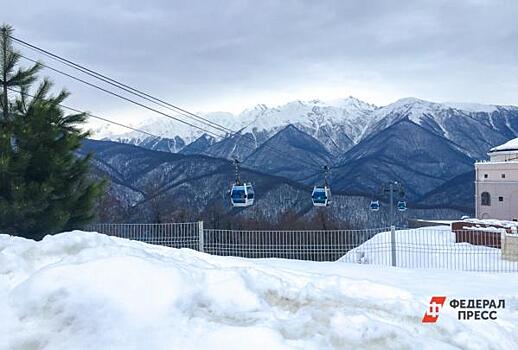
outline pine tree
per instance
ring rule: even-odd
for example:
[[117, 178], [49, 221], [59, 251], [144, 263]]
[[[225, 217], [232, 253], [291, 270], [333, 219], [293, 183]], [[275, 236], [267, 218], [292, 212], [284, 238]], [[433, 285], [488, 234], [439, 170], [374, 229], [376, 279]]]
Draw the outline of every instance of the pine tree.
[[0, 150], [0, 231], [40, 240], [45, 234], [80, 228], [94, 217], [94, 204], [102, 191], [103, 183], [95, 182], [89, 179], [88, 174], [91, 155], [81, 158], [75, 153], [88, 134], [79, 128], [86, 118], [85, 114], [66, 115], [60, 105], [69, 95], [64, 90], [55, 96], [50, 95], [52, 83], [46, 79], [28, 97], [31, 86], [37, 79], [36, 75], [41, 66], [37, 64], [27, 70], [16, 68], [20, 56], [13, 49], [10, 37], [12, 31], [10, 27], [4, 25], [0, 30], [2, 102], [2, 116]]
[[5, 25], [0, 28], [0, 82], [1, 86], [0, 97], [0, 107], [1, 111], [0, 116], [0, 196], [3, 197], [10, 191], [9, 184], [9, 170], [10, 164], [13, 154], [13, 150], [11, 145], [13, 140], [12, 117], [9, 94], [13, 88], [24, 88], [33, 83], [36, 79], [36, 75], [41, 67], [38, 63], [27, 69], [15, 68], [20, 59], [20, 55], [12, 49], [12, 45], [10, 37], [12, 30], [10, 26]]

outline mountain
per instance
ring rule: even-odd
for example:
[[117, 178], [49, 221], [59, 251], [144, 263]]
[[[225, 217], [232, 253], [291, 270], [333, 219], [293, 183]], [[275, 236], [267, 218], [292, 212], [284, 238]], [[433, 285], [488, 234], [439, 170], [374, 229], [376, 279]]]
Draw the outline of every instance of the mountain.
[[[174, 153], [178, 153], [185, 147], [185, 143], [183, 139], [177, 136], [173, 138], [153, 137], [148, 136], [148, 137], [119, 138], [115, 138], [111, 140], [112, 141], [134, 145], [142, 147], [153, 150]], [[103, 139], [106, 141], [110, 141], [109, 139]]]
[[[149, 119], [141, 128], [159, 134], [160, 138], [144, 138], [133, 133], [110, 137], [119, 141], [157, 150], [185, 155], [200, 155], [229, 160], [235, 157], [244, 162], [244, 166], [262, 173], [285, 177], [307, 186], [322, 181], [322, 164], [330, 164], [333, 191], [371, 195], [385, 182], [398, 179], [406, 184], [409, 201], [423, 207], [449, 204], [453, 208], [470, 209], [465, 204], [467, 195], [458, 196], [452, 193], [467, 193], [462, 184], [452, 179], [473, 170], [473, 160], [486, 158], [488, 150], [518, 135], [518, 107], [510, 106], [430, 102], [415, 98], [405, 98], [383, 107], [374, 106], [351, 97], [334, 101], [295, 101], [276, 107], [258, 105], [237, 115], [221, 112], [204, 114], [203, 117], [222, 125], [219, 130], [211, 129], [214, 135], [178, 123], [166, 118]], [[433, 191], [445, 186], [453, 195], [440, 203]], [[128, 192], [126, 196], [139, 196]]]
[[[248, 156], [262, 143], [287, 126], [292, 125], [321, 142], [332, 155], [338, 156], [371, 135], [376, 133], [403, 119], [407, 119], [457, 144], [462, 151], [472, 158], [484, 159], [488, 149], [507, 140], [518, 136], [518, 107], [459, 103], [437, 103], [414, 98], [404, 98], [383, 107], [377, 107], [352, 97], [330, 101], [313, 100], [307, 101], [295, 101], [276, 107], [269, 107], [263, 104], [245, 110], [237, 115], [225, 112], [203, 113], [201, 117], [222, 126], [206, 125], [196, 119], [179, 116], [183, 119], [210, 131], [217, 142], [223, 142], [207, 153], [216, 157]], [[206, 132], [164, 117], [154, 117], [141, 124], [138, 127], [170, 141], [157, 142], [144, 138], [136, 132], [117, 134], [105, 128], [96, 128], [96, 138], [100, 139], [105, 136], [110, 139], [159, 150], [178, 152], [186, 145], [196, 141]], [[243, 138], [238, 134], [247, 135]]]
[[302, 101], [296, 101], [274, 108], [269, 108], [264, 105], [259, 105], [252, 109], [246, 110], [239, 115], [238, 119], [242, 121], [245, 130], [252, 132], [267, 132], [271, 135], [288, 125], [292, 125], [318, 140], [325, 145], [329, 152], [333, 154], [338, 154], [348, 149], [358, 142], [363, 131], [366, 120], [376, 107], [352, 97], [344, 99], [325, 102], [320, 100]]
[[242, 161], [255, 151], [262, 143], [268, 139], [268, 135], [258, 133], [244, 132], [234, 134], [218, 142], [216, 142], [206, 149], [201, 154], [207, 155], [212, 157], [230, 159], [236, 158]]
[[316, 171], [320, 173], [324, 165], [330, 165], [333, 156], [327, 150], [318, 140], [307, 134], [301, 131], [293, 125], [288, 125], [265, 142], [254, 151], [243, 163], [246, 167], [259, 170], [259, 171], [285, 177], [302, 183], [311, 184]]
[[475, 197], [475, 187], [474, 183], [475, 179], [475, 174], [474, 170], [461, 174], [446, 182], [440, 186], [424, 195], [416, 203], [425, 207], [446, 207], [458, 209], [474, 215], [475, 207], [474, 199]]
[[[288, 125], [292, 125], [323, 143], [331, 154], [339, 154], [348, 149], [360, 140], [366, 126], [366, 121], [370, 115], [377, 107], [352, 97], [330, 101], [313, 100], [309, 101], [295, 101], [279, 106], [270, 108], [263, 104], [245, 110], [238, 115], [223, 112], [209, 113], [199, 113], [202, 117], [224, 127], [224, 130], [205, 125], [195, 120], [180, 116], [183, 119], [212, 132], [218, 141], [231, 137], [235, 143], [239, 138], [235, 134], [248, 134], [259, 145]], [[138, 125], [138, 128], [162, 137], [172, 139], [180, 138], [186, 145], [198, 139], [205, 132], [164, 117], [156, 117]], [[142, 137], [135, 132], [118, 135], [105, 129], [97, 129], [96, 138], [101, 140], [105, 136], [111, 140], [119, 140], [130, 144], [141, 145]], [[225, 149], [232, 148], [226, 145], [217, 147]], [[209, 154], [219, 153], [214, 151]]]
[[450, 103], [436, 103], [413, 98], [404, 98], [394, 103], [376, 110], [371, 114], [370, 124], [365, 131], [365, 137], [383, 130], [397, 122], [406, 119], [411, 121], [453, 142], [465, 153], [469, 156], [478, 159], [488, 158], [486, 154], [490, 148], [518, 135], [518, 107], [489, 105]]
[[[119, 215], [112, 215], [115, 219], [148, 222], [153, 220], [153, 211], [159, 210], [166, 216], [163, 220], [168, 220], [167, 216], [179, 209], [185, 210], [195, 216], [214, 205], [218, 205], [224, 211], [238, 215], [242, 210], [232, 210], [227, 192], [230, 188], [235, 176], [233, 164], [227, 160], [198, 155], [184, 155], [153, 151], [139, 147], [113, 142], [86, 140], [81, 149], [80, 154], [93, 153], [93, 176], [107, 178], [111, 181], [108, 192], [111, 197], [111, 203], [120, 209]], [[311, 208], [311, 202], [309, 189], [285, 178], [267, 175], [243, 168], [240, 175], [244, 181], [252, 181], [256, 190], [256, 202], [251, 210], [246, 211], [247, 215], [254, 218], [261, 217], [277, 219], [279, 214], [289, 208], [305, 212]]]
[[[143, 122], [131, 126], [147, 132], [158, 137], [153, 138], [136, 131], [127, 132], [116, 125], [108, 126], [104, 125], [95, 127], [91, 130], [95, 139], [100, 140], [122, 142], [155, 150], [168, 151], [175, 153], [180, 152], [185, 146], [194, 142], [204, 135], [209, 134], [219, 140], [227, 137], [231, 130], [239, 130], [240, 125], [233, 114], [225, 112], [216, 112], [206, 113], [197, 118], [185, 113], [181, 114], [171, 111], [163, 112], [169, 114], [177, 119], [183, 120], [185, 123], [179, 121], [162, 115], [149, 117]], [[156, 139], [169, 140], [171, 147], [158, 147], [151, 141]], [[222, 127], [216, 127], [215, 124], [223, 125], [230, 129], [229, 131]], [[208, 124], [202, 118], [214, 123], [214, 127]], [[191, 126], [192, 124], [200, 128]]]
[[338, 164], [332, 171], [332, 184], [334, 189], [356, 193], [375, 193], [379, 191], [379, 186], [390, 181], [397, 180], [405, 185], [408, 199], [414, 200], [460, 174], [472, 170], [474, 161], [465, 154], [460, 151], [457, 145], [441, 136], [405, 118], [395, 123], [379, 132], [368, 137], [339, 158]]
[[[256, 220], [270, 225], [280, 220], [289, 211], [299, 217], [312, 217], [325, 214], [335, 218], [341, 222], [341, 227], [361, 228], [386, 226], [388, 213], [385, 209], [377, 213], [371, 213], [368, 208], [369, 198], [337, 192], [333, 195], [333, 205], [323, 211], [313, 207], [310, 198], [311, 188], [282, 177], [269, 175], [256, 171], [243, 168], [241, 172], [243, 180], [252, 182], [256, 191], [256, 201], [252, 207], [243, 209], [234, 209], [230, 206], [227, 192], [234, 178], [234, 170], [231, 161], [196, 155], [182, 155], [150, 150], [130, 145], [104, 141], [86, 140], [79, 154], [93, 153], [92, 168], [92, 176], [106, 178], [110, 181], [104, 200], [100, 204], [100, 222], [130, 222], [185, 221], [204, 219], [210, 224], [217, 226], [218, 218], [227, 217], [231, 225], [241, 219]], [[461, 211], [436, 208], [416, 209], [421, 218], [458, 217], [465, 214]], [[415, 209], [411, 208], [405, 215], [411, 216]], [[404, 216], [399, 214], [398, 219], [403, 220]]]
[[203, 134], [197, 139], [196, 140], [185, 147], [178, 153], [186, 155], [202, 154], [217, 141], [216, 140], [215, 138], [209, 135], [205, 134]]

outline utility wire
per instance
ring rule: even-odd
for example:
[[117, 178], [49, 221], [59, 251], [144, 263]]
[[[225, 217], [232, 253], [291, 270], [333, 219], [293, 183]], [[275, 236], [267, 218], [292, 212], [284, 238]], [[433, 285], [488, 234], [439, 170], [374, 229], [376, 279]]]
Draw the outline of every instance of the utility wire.
[[26, 57], [22, 55], [20, 56], [25, 59], [32, 62], [40, 64], [43, 67], [82, 83], [116, 97], [149, 110], [153, 112], [158, 113], [169, 118], [187, 125], [198, 129], [217, 137], [221, 137], [221, 135], [216, 134], [213, 132], [178, 118], [170, 115], [154, 108], [148, 106], [124, 96], [82, 79], [67, 73], [58, 69], [54, 68], [32, 59]]
[[[157, 103], [156, 101], [166, 105], [181, 111], [181, 112], [186, 113], [193, 117], [206, 121], [211, 124], [212, 128], [215, 125], [220, 128], [233, 134], [237, 134], [237, 132], [206, 119], [188, 111], [143, 92], [137, 89], [131, 87], [116, 80], [94, 71], [41, 48], [14, 37], [10, 36], [15, 41], [25, 46], [42, 53], [60, 62], [91, 76], [138, 96], [142, 98], [156, 100], [149, 102]], [[302, 158], [294, 157], [291, 155], [287, 156], [291, 158], [298, 159], [311, 167], [320, 169], [320, 168]], [[267, 148], [271, 149], [276, 153], [286, 155], [285, 153], [279, 153], [276, 149], [269, 145], [263, 145]], [[255, 141], [252, 136], [245, 135], [241, 135], [253, 142]], [[254, 151], [256, 149], [246, 144], [244, 144]]]
[[[237, 132], [206, 119], [188, 111], [138, 90], [120, 82], [75, 63], [62, 57], [12, 36], [9, 36], [15, 41], [31, 49], [42, 53], [68, 66], [125, 91], [131, 93], [156, 104], [163, 106], [163, 104], [169, 107], [174, 108], [182, 112], [181, 114], [185, 116], [184, 112], [192, 117], [196, 117], [202, 120], [197, 121], [214, 128], [217, 127], [232, 134], [237, 134]], [[39, 62], [38, 63], [46, 68], [100, 90], [104, 92], [167, 117], [203, 131], [217, 137], [223, 137], [213, 132], [165, 113], [116, 93], [62, 71]], [[287, 159], [297, 159], [312, 168], [321, 170], [321, 168], [310, 162], [302, 158], [298, 157], [279, 151], [275, 148], [267, 144], [262, 145]], [[241, 136], [255, 143], [254, 138], [245, 134]], [[253, 146], [243, 143], [244, 146], [253, 150], [257, 150]], [[22, 55], [23, 58], [32, 62], [38, 62], [34, 60]]]
[[185, 116], [205, 123], [221, 131], [233, 133], [233, 130], [225, 127], [196, 114], [190, 112], [177, 106], [155, 97], [140, 90], [134, 88], [114, 79], [85, 67], [46, 50], [36, 46], [14, 37], [10, 36], [11, 39], [26, 47], [43, 54], [63, 64], [80, 71], [85, 74], [89, 75], [102, 81], [125, 91], [131, 93], [151, 102], [174, 111]]
[[[158, 139], [162, 139], [162, 137], [153, 134], [149, 132], [120, 123], [97, 115], [93, 115], [92, 113], [86, 112], [80, 110], [63, 104], [59, 104], [61, 107], [74, 112], [87, 115], [89, 117], [100, 120], [132, 130]], [[43, 98], [39, 98], [26, 92], [22, 92], [22, 91], [7, 87], [7, 89], [13, 92], [25, 95], [37, 100], [44, 100]]]
[[[117, 94], [111, 91], [86, 81], [82, 79], [60, 70], [52, 67], [41, 62], [27, 57], [23, 55], [19, 55], [23, 58], [31, 62], [40, 64], [43, 67], [50, 70], [95, 88], [107, 93], [123, 99], [128, 100], [126, 97]], [[277, 149], [270, 146], [266, 144], [261, 145], [268, 148], [278, 155], [279, 155], [285, 158], [296, 159], [307, 164], [312, 167], [316, 168], [314, 164], [309, 162], [304, 159], [291, 155], [286, 154], [288, 153], [278, 151]], [[247, 147], [253, 151], [257, 149], [247, 143], [243, 143], [243, 146]], [[205, 129], [200, 129], [217, 137], [223, 137]], [[252, 137], [248, 137], [244, 135], [240, 135], [244, 138], [250, 140], [255, 141]], [[145, 108], [147, 107], [137, 102], [136, 103]], [[151, 110], [155, 111], [154, 109]]]
[[[58, 104], [62, 107], [68, 110], [78, 113], [85, 114], [89, 117], [100, 120], [119, 126], [123, 127], [127, 129], [147, 135], [152, 137], [156, 139], [163, 139], [163, 137], [151, 133], [134, 127], [129, 126], [125, 124], [121, 123], [87, 112], [62, 104]], [[32, 98], [39, 100], [44, 100], [28, 93], [8, 87], [7, 89], [13, 92], [23, 94]], [[254, 149], [249, 144], [243, 144], [247, 147]], [[277, 151], [274, 149], [275, 153]], [[279, 153], [281, 155], [285, 155], [280, 153]]]
[[[133, 127], [111, 120], [107, 118], [92, 114], [93, 113], [83, 111], [76, 108], [71, 107], [61, 103], [60, 102], [59, 106], [63, 108], [80, 114], [84, 114], [88, 117], [100, 120], [109, 123], [137, 132], [153, 137], [156, 139], [162, 139], [163, 137], [154, 134], [138, 128]], [[44, 98], [38, 97], [26, 92], [21, 91], [7, 86], [7, 90], [27, 96], [37, 100], [45, 100]]]

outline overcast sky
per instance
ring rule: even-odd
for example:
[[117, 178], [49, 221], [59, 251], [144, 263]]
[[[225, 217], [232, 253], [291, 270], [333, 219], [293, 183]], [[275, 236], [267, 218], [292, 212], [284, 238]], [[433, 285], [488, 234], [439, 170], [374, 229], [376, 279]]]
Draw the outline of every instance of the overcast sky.
[[[1, 0], [1, 20], [14, 26], [16, 36], [166, 99], [194, 111], [227, 111], [236, 112], [259, 103], [274, 105], [297, 99], [332, 99], [351, 95], [375, 104], [384, 105], [403, 97], [413, 96], [434, 101], [451, 101], [508, 104], [518, 104], [518, 1], [481, 0], [365, 1], [298, 1], [292, 0], [262, 1], [212, 1], [132, 0], [48, 1]], [[57, 85], [67, 87], [73, 94], [70, 105], [108, 116], [140, 116], [148, 113], [66, 79], [55, 77]], [[38, 58], [37, 54], [24, 49], [26, 56]]]

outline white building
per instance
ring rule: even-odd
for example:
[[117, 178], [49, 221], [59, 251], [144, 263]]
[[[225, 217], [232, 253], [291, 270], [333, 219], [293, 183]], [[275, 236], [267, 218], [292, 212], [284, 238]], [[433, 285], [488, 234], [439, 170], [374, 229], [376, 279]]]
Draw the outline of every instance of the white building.
[[490, 158], [490, 161], [479, 162], [475, 163], [476, 176], [475, 180], [476, 212], [476, 217], [480, 219], [489, 219], [518, 220], [518, 137], [502, 145], [492, 148], [488, 154]]

